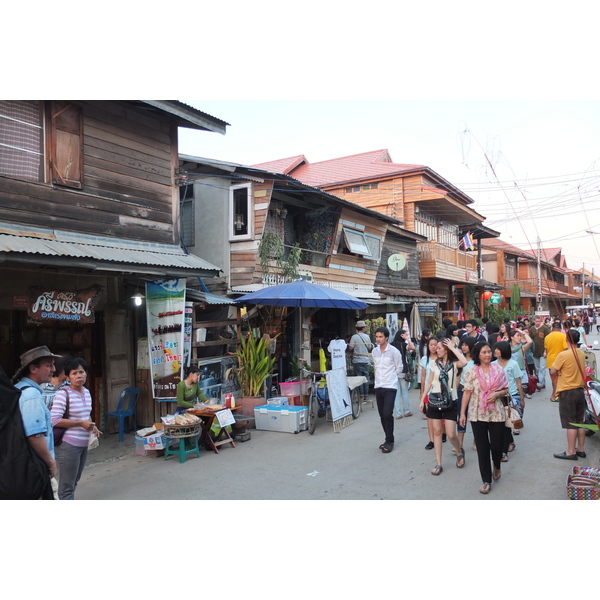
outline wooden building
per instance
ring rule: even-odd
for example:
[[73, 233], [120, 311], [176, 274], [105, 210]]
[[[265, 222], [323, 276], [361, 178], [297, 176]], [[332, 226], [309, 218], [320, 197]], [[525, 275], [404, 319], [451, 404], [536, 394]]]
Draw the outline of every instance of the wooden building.
[[[142, 291], [146, 280], [177, 277], [211, 277], [219, 273], [219, 267], [186, 252], [179, 245], [178, 127], [187, 127], [224, 134], [227, 123], [176, 101], [0, 101], [0, 278], [0, 361], [10, 375], [16, 370], [21, 352], [45, 343], [55, 352], [84, 356], [90, 364], [90, 384], [96, 407], [95, 419], [99, 421], [105, 411], [115, 409], [122, 389], [136, 384], [136, 363], [135, 340], [146, 335], [142, 310], [134, 307], [130, 299], [133, 293]], [[85, 323], [69, 315], [45, 312], [32, 318], [32, 302], [41, 295], [72, 298], [93, 287], [94, 316]], [[140, 397], [138, 421], [141, 425], [152, 424], [167, 406], [158, 407], [145, 387]], [[148, 386], [148, 382], [138, 381], [139, 386]]]
[[[283, 262], [290, 260], [296, 245], [299, 253], [298, 271], [301, 277], [318, 284], [345, 291], [385, 313], [388, 296], [387, 288], [393, 290], [390, 311], [404, 312], [415, 297], [437, 303], [441, 298], [420, 291], [416, 246], [425, 237], [403, 229], [398, 219], [361, 206], [303, 183], [287, 175], [267, 170], [185, 155], [180, 157], [180, 169], [187, 181], [180, 190], [190, 234], [185, 242], [191, 251], [222, 267], [223, 275], [207, 284], [211, 291], [234, 297], [285, 281], [273, 260], [266, 273], [259, 251], [262, 240], [279, 239], [283, 249]], [[315, 350], [332, 336], [354, 334], [354, 323], [362, 315], [354, 311], [321, 311], [312, 315], [312, 341], [308, 349], [302, 333], [304, 324], [298, 320], [277, 342], [284, 354], [293, 353], [314, 361]], [[387, 266], [390, 253], [403, 254], [406, 268], [392, 270]], [[282, 324], [286, 315], [272, 314], [265, 327], [268, 333], [279, 333], [269, 325]]]
[[[380, 150], [310, 164], [304, 155], [259, 164], [253, 166], [285, 173], [305, 183], [362, 206], [399, 220], [406, 229], [424, 236], [425, 240], [417, 242], [418, 258], [422, 291], [446, 298], [440, 317], [455, 316], [455, 303], [464, 304], [463, 288], [467, 283], [481, 289], [477, 244], [478, 240], [500, 235], [483, 225], [484, 218], [471, 207], [473, 200], [427, 166], [393, 163], [387, 150]], [[476, 243], [472, 250], [461, 249], [461, 241], [468, 232]]]

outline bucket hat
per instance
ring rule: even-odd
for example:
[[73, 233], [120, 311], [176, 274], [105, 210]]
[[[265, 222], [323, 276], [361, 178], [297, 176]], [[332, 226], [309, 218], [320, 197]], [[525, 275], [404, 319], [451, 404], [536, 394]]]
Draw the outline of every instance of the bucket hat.
[[48, 357], [53, 358], [61, 358], [61, 356], [52, 353], [47, 346], [41, 346], [34, 348], [27, 351], [20, 356], [21, 365], [12, 378], [13, 382], [19, 379], [23, 376], [23, 373], [31, 363], [39, 359]]
[[366, 328], [366, 323], [364, 320], [360, 320], [356, 322], [356, 327], [357, 329]]

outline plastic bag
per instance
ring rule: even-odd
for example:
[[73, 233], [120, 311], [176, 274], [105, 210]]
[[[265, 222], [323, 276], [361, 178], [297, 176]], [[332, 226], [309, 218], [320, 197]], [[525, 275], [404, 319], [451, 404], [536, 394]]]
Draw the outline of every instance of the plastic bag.
[[97, 448], [99, 445], [99, 441], [98, 436], [93, 433], [92, 433], [89, 440], [88, 449], [91, 450]]

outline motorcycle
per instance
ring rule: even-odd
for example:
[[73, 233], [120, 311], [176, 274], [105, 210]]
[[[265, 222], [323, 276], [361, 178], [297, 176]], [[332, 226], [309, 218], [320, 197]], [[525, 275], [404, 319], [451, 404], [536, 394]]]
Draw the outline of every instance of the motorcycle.
[[[589, 425], [598, 425], [596, 418], [597, 416], [600, 420], [600, 384], [592, 379], [586, 377], [586, 382], [589, 393], [589, 397], [586, 393], [586, 408], [584, 424]], [[586, 429], [586, 436], [589, 437], [595, 434], [594, 430]]]

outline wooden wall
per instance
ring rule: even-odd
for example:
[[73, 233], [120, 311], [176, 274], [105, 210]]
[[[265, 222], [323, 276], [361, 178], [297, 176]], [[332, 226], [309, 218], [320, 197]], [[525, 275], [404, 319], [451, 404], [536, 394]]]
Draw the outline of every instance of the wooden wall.
[[[420, 274], [416, 241], [405, 238], [391, 231], [388, 231], [385, 240], [384, 248], [375, 283], [375, 288], [399, 288], [420, 289]], [[404, 254], [407, 260], [406, 267], [401, 271], [392, 271], [388, 266], [388, 259], [393, 254]]]
[[95, 235], [108, 236], [159, 243], [174, 243], [174, 198], [177, 191], [174, 185], [174, 172], [177, 156], [177, 130], [167, 117], [143, 111], [126, 102], [100, 101], [77, 101], [83, 112], [83, 160], [84, 176], [82, 191], [41, 183], [33, 183], [0, 176], [0, 209], [3, 221], [20, 225], [44, 227]]

